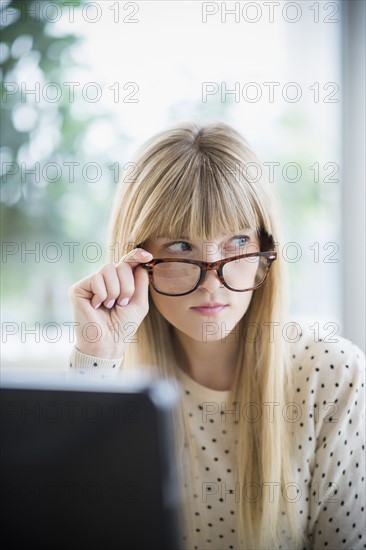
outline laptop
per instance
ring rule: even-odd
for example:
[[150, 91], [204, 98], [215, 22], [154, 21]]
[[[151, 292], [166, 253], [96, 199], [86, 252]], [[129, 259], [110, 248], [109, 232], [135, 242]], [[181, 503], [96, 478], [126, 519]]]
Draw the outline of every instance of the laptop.
[[42, 549], [56, 548], [154, 550], [181, 550], [180, 498], [173, 441], [174, 433], [171, 413], [180, 400], [179, 392], [170, 379], [153, 381], [143, 372], [123, 373], [112, 381], [85, 379], [69, 380], [64, 373], [49, 373], [32, 371], [2, 372], [0, 389], [1, 399], [1, 548], [15, 549], [32, 547]]

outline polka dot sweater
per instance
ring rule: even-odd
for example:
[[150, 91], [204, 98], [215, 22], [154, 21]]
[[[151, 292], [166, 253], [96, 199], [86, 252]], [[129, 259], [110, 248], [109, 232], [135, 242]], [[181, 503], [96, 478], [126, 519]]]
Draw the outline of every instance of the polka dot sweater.
[[[338, 342], [314, 341], [314, 333], [304, 331], [298, 341], [290, 343], [295, 384], [296, 408], [273, 408], [273, 414], [279, 413], [292, 418], [292, 434], [295, 450], [293, 458], [295, 477], [285, 496], [293, 502], [300, 517], [302, 530], [309, 538], [310, 544], [306, 549], [366, 549], [365, 503], [365, 356], [358, 347], [345, 338], [338, 338]], [[178, 376], [181, 384], [183, 404], [190, 432], [189, 437], [194, 440], [197, 451], [192, 458], [197, 468], [198, 475], [194, 477], [192, 494], [190, 498], [191, 522], [194, 534], [194, 549], [241, 549], [237, 530], [238, 498], [257, 498], [246, 488], [241, 488], [234, 478], [234, 457], [237, 441], [234, 427], [235, 421], [247, 417], [253, 418], [254, 411], [242, 407], [232, 410], [226, 404], [229, 392], [210, 389], [199, 384], [179, 369]], [[74, 348], [70, 358], [69, 371], [78, 375], [91, 373], [95, 376], [116, 375], [116, 361], [91, 357], [80, 353]], [[270, 498], [270, 491], [280, 489], [273, 484], [255, 489], [263, 491], [262, 497]], [[284, 523], [284, 548], [292, 548]], [[204, 513], [199, 512], [198, 499], [202, 500]], [[183, 547], [185, 548], [186, 535], [183, 531]]]

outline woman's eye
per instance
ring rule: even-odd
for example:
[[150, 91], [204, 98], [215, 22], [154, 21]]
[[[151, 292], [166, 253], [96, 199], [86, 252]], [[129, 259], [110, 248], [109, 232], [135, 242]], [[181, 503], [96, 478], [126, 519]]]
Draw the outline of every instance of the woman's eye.
[[231, 240], [229, 244], [226, 248], [232, 249], [243, 248], [247, 245], [250, 239], [248, 236], [238, 236]]
[[[191, 249], [190, 245], [187, 242], [183, 241], [178, 241], [167, 246], [168, 250], [172, 252], [183, 252]], [[190, 248], [185, 248], [188, 247]]]

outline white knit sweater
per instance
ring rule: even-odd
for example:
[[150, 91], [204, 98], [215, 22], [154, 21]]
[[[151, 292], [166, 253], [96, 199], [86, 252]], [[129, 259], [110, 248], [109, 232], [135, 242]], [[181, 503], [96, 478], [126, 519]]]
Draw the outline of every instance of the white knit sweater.
[[[184, 408], [190, 429], [190, 436], [196, 443], [197, 455], [191, 458], [197, 463], [199, 473], [190, 502], [191, 520], [195, 537], [194, 549], [240, 549], [237, 530], [238, 500], [242, 498], [271, 498], [271, 491], [282, 490], [273, 482], [260, 487], [240, 487], [233, 477], [233, 450], [236, 444], [233, 427], [234, 422], [254, 421], [260, 415], [280, 414], [286, 421], [292, 420], [296, 452], [293, 458], [296, 476], [281, 497], [291, 500], [301, 518], [302, 530], [310, 537], [312, 549], [361, 549], [366, 547], [365, 514], [365, 356], [358, 347], [345, 338], [339, 338], [337, 343], [322, 340], [315, 342], [313, 333], [304, 331], [298, 341], [290, 344], [296, 385], [296, 405], [261, 406], [238, 403], [238, 408], [230, 411], [225, 405], [229, 392], [213, 390], [199, 384], [179, 369], [178, 376], [181, 383]], [[100, 359], [82, 354], [74, 348], [70, 356], [69, 373], [74, 372], [76, 376], [89, 375], [104, 377], [117, 374], [121, 361]], [[205, 517], [198, 511], [197, 499], [203, 499]], [[291, 548], [291, 544], [285, 533], [285, 547]]]

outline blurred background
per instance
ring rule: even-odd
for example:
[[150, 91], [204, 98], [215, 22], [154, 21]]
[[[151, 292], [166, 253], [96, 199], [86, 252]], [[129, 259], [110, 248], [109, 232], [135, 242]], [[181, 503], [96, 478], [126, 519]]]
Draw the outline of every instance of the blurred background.
[[65, 364], [73, 343], [72, 314], [66, 291], [71, 284], [97, 270], [106, 260], [105, 246], [106, 228], [116, 185], [136, 149], [153, 134], [173, 123], [190, 120], [201, 122], [224, 121], [242, 133], [262, 161], [281, 204], [285, 238], [278, 248], [287, 262], [290, 277], [289, 294], [292, 319], [331, 339], [344, 335], [365, 350], [364, 331], [364, 181], [365, 1], [329, 2], [107, 2], [25, 2], [1, 0], [1, 14], [1, 220], [2, 246], [1, 308], [3, 365]]

